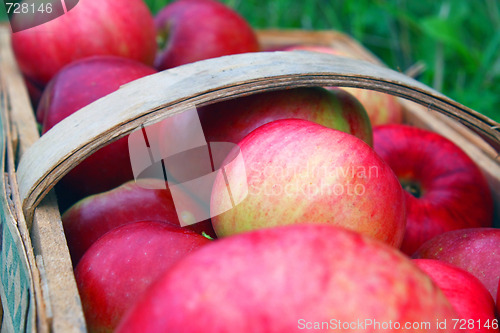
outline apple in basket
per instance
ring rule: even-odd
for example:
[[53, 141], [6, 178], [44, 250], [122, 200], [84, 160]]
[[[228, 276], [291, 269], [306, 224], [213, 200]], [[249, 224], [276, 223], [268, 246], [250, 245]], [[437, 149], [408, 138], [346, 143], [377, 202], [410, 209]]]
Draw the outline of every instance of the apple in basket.
[[[80, 259], [90, 246], [108, 231], [122, 225], [147, 220], [160, 222], [180, 226], [180, 219], [190, 219], [192, 215], [197, 215], [189, 211], [177, 212], [170, 189], [158, 185], [165, 185], [165, 181], [154, 179], [141, 179], [137, 181], [132, 180], [111, 190], [87, 197], [79, 201], [69, 208], [62, 216], [63, 225], [73, 264], [76, 266]], [[189, 225], [185, 227], [199, 234], [204, 233], [214, 239], [215, 235], [210, 220], [207, 220], [196, 224]], [[190, 196], [176, 193], [176, 201], [182, 200], [183, 206], [194, 210], [200, 209], [197, 202]]]
[[[342, 226], [371, 236], [399, 248], [404, 233], [406, 220], [405, 211], [404, 192], [391, 169], [374, 151], [368, 144], [352, 135], [301, 119], [284, 119], [268, 123], [251, 132], [238, 145], [245, 163], [228, 165], [218, 173], [213, 188], [210, 206], [213, 226], [218, 236], [222, 237], [256, 229], [304, 222]], [[229, 179], [230, 189], [225, 185]]]
[[256, 36], [251, 27], [240, 15], [230, 8], [215, 0], [178, 0], [167, 5], [156, 15], [155, 22], [161, 46], [154, 66], [162, 70], [197, 61], [227, 55], [259, 51], [259, 46]]
[[208, 141], [226, 141], [236, 143], [240, 142], [246, 135], [260, 126], [274, 120], [290, 118], [304, 119], [351, 134], [372, 145], [372, 136], [371, 125], [365, 110], [356, 98], [344, 91], [331, 91], [318, 87], [307, 87], [265, 92], [217, 103], [202, 107], [198, 111], [205, 135]]
[[[391, 123], [401, 123], [403, 120], [403, 109], [396, 97], [389, 94], [366, 89], [347, 87], [340, 87], [339, 89], [345, 90], [352, 94], [359, 100], [366, 110], [373, 126]], [[298, 45], [296, 46], [292, 46], [285, 49], [287, 51], [299, 50], [332, 54], [335, 55], [349, 58], [360, 59], [357, 55], [340, 50], [332, 47], [312, 45]]]
[[[62, 69], [51, 81], [44, 91], [37, 112], [37, 118], [42, 120], [42, 132], [45, 133], [62, 120], [77, 111], [98, 99], [117, 90], [121, 85], [156, 72], [153, 68], [136, 61], [117, 56], [96, 56], [83, 59], [70, 64]], [[134, 178], [130, 163], [127, 136], [109, 144], [96, 152], [79, 164], [64, 177], [59, 184], [59, 189], [64, 189], [65, 195], [80, 199], [89, 195], [109, 190], [125, 182]], [[78, 126], [78, 124], [72, 124], [69, 126]]]
[[482, 283], [474, 276], [468, 272], [462, 269], [442, 261], [430, 259], [414, 259], [413, 262], [421, 269], [426, 272], [443, 292], [459, 315], [452, 324], [457, 327], [466, 328], [468, 332], [498, 332], [498, 327], [495, 314], [495, 304], [493, 299], [488, 291]]
[[[125, 57], [150, 65], [153, 63], [157, 48], [156, 41], [156, 34], [153, 17], [143, 0], [116, 1], [112, 0], [79, 0], [77, 4], [65, 14], [45, 23], [32, 28], [12, 33], [12, 44], [15, 56], [22, 72], [37, 85], [46, 85], [52, 77], [66, 65], [76, 60], [96, 55], [111, 55]], [[18, 14], [13, 16], [14, 25], [16, 20], [27, 20], [26, 15]]]
[[[172, 117], [170, 122], [158, 125], [161, 139], [161, 146], [164, 151], [175, 151], [178, 144], [193, 141], [194, 130], [190, 127], [198, 123], [197, 128], [204, 133], [203, 142], [214, 143], [229, 142], [237, 145], [245, 136], [258, 127], [274, 120], [294, 118], [309, 120], [325, 126], [350, 133], [372, 146], [372, 135], [371, 126], [365, 110], [357, 100], [347, 92], [341, 91], [332, 92], [322, 88], [310, 88], [302, 87], [254, 94], [204, 106], [198, 108], [198, 112], [184, 113], [180, 116]], [[203, 161], [209, 160], [208, 151], [204, 148], [189, 153], [189, 163], [169, 163], [165, 166], [167, 177], [180, 181], [195, 178], [191, 175], [204, 175], [212, 168]], [[209, 205], [211, 193], [211, 187], [207, 187], [206, 193], [198, 195]], [[219, 154], [227, 154], [229, 150]], [[181, 129], [173, 131], [172, 128]], [[212, 157], [214, 152], [212, 146]]]
[[142, 221], [121, 226], [112, 230], [105, 234], [89, 248], [75, 269], [75, 276], [82, 302], [88, 328], [90, 332], [112, 331], [117, 325], [123, 315], [148, 288], [166, 270], [189, 253], [209, 243], [208, 239], [191, 231], [169, 224], [147, 221]]
[[[125, 316], [117, 329], [118, 333], [135, 332], [207, 332], [269, 332], [278, 333], [301, 332], [305, 330], [364, 332], [386, 332], [402, 330], [414, 332], [435, 332], [436, 324], [445, 321], [450, 322], [458, 316], [441, 290], [408, 258], [395, 249], [371, 238], [342, 228], [325, 225], [308, 225], [304, 224], [262, 229], [217, 240], [200, 248], [183, 258], [162, 275]], [[458, 332], [449, 325], [442, 332]]]
[[391, 167], [406, 191], [407, 219], [407, 228], [402, 246], [402, 251], [409, 255], [413, 254], [421, 244], [441, 233], [455, 229], [492, 226], [493, 217], [493, 203], [489, 187], [485, 177], [473, 160], [451, 141], [436, 133], [407, 125], [395, 124], [374, 127], [374, 149]]
[[443, 261], [452, 264], [469, 272], [475, 276], [483, 283], [490, 293], [493, 298], [497, 295], [500, 273], [500, 229], [492, 228], [469, 228], [467, 229], [453, 230], [439, 235], [424, 243], [416, 252], [413, 256], [414, 258], [435, 259]]

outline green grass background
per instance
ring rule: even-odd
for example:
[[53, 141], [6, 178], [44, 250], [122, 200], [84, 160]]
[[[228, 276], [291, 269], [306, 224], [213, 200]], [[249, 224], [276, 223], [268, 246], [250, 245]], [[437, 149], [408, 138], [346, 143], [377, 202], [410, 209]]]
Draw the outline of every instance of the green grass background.
[[[500, 122], [500, 0], [350, 0], [220, 0], [241, 13], [255, 28], [295, 28], [313, 30], [335, 29], [346, 33], [359, 41], [374, 53], [393, 69], [404, 71], [416, 63], [425, 64], [425, 70], [417, 79], [450, 97]], [[152, 12], [156, 13], [172, 0], [145, 0]], [[5, 19], [5, 9], [1, 8], [0, 15]]]

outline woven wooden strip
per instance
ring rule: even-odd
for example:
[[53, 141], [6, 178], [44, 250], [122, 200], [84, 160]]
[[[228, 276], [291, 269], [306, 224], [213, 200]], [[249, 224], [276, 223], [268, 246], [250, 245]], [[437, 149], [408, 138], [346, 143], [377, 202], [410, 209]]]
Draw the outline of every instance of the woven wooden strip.
[[206, 60], [172, 69], [137, 80], [124, 86], [117, 91], [85, 107], [56, 125], [31, 147], [19, 163], [18, 173], [20, 192], [26, 217], [30, 218], [36, 206], [58, 180], [81, 161], [106, 144], [128, 134], [142, 124], [155, 122], [183, 111], [189, 108], [262, 91], [304, 86], [350, 86], [381, 91], [411, 100], [458, 120], [490, 140], [498, 150], [500, 146], [500, 129], [499, 124], [479, 113], [454, 101], [419, 82], [400, 73], [371, 63], [324, 54], [300, 51], [296, 52], [267, 52], [235, 55]]
[[[5, 137], [10, 142], [17, 147], [16, 154], [7, 154], [8, 178], [12, 193], [13, 209], [16, 213], [18, 230], [24, 242], [24, 252], [29, 260], [32, 283], [33, 287], [30, 291], [30, 296], [35, 298], [35, 304], [30, 304], [29, 311], [36, 314], [36, 325], [31, 325], [33, 329], [26, 332], [86, 332], [85, 323], [82, 307], [79, 297], [69, 253], [63, 231], [61, 219], [55, 197], [55, 193], [50, 192], [38, 206], [34, 214], [33, 223], [27, 224], [23, 215], [18, 191], [17, 178], [14, 172], [16, 156], [21, 157], [39, 137], [34, 115], [23, 78], [20, 72], [10, 45], [10, 30], [5, 26], [0, 25], [0, 95], [4, 96], [7, 103], [0, 111], [7, 121], [14, 135]], [[5, 304], [17, 304], [15, 299], [5, 299]], [[23, 320], [30, 324], [32, 317], [28, 317]]]

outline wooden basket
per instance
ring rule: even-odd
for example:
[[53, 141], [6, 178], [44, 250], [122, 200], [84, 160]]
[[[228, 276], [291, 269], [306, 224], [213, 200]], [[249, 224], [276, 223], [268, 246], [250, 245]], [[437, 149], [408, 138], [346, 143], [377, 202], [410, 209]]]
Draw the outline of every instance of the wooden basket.
[[497, 218], [500, 205], [500, 166], [497, 153], [500, 149], [500, 131], [499, 124], [404, 75], [386, 68], [371, 54], [350, 38], [338, 32], [258, 31], [262, 45], [275, 48], [296, 44], [313, 44], [332, 45], [357, 54], [368, 62], [344, 59], [329, 55], [300, 52], [273, 52], [237, 55], [208, 60], [172, 69], [129, 83], [117, 91], [95, 102], [61, 122], [40, 139], [25, 85], [11, 52], [9, 28], [0, 27], [0, 93], [2, 166], [6, 175], [2, 179], [2, 264], [0, 290], [4, 311], [2, 329], [18, 332], [24, 331], [85, 332], [85, 323], [55, 195], [51, 189], [69, 170], [91, 154], [110, 142], [128, 134], [142, 124], [155, 122], [194, 107], [263, 91], [303, 86], [347, 86], [371, 89], [399, 96], [405, 108], [405, 121], [440, 133], [454, 141], [477, 162], [486, 175], [494, 196]]

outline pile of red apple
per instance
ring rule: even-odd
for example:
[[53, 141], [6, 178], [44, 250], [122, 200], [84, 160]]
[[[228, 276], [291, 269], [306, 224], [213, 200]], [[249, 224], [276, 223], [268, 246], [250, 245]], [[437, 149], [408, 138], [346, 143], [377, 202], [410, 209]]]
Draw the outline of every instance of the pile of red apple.
[[[246, 167], [224, 162], [217, 174], [206, 203], [197, 192], [187, 191], [180, 199], [194, 210], [207, 205], [212, 217], [196, 224], [187, 223], [195, 211], [177, 211], [169, 179], [134, 179], [127, 137], [114, 141], [72, 169], [56, 187], [70, 251], [89, 332], [288, 332], [308, 330], [364, 332], [392, 331], [423, 332], [498, 332], [500, 265], [500, 229], [493, 228], [494, 210], [490, 190], [482, 171], [459, 147], [439, 134], [402, 124], [402, 109], [393, 96], [363, 90], [316, 87], [264, 92], [198, 108], [197, 114], [207, 142], [235, 142]], [[69, 115], [135, 79], [204, 59], [240, 53], [262, 51], [250, 25], [233, 10], [214, 0], [178, 0], [168, 5], [153, 18], [143, 1], [82, 0], [65, 15], [45, 24], [12, 35], [12, 44], [20, 67], [32, 91], [42, 93], [39, 102], [33, 93], [37, 119], [44, 133]], [[306, 50], [346, 56], [335, 49], [308, 45], [292, 45], [283, 52]], [[203, 157], [181, 166], [182, 172], [199, 171]], [[168, 138], [171, 129], [163, 128]]]

